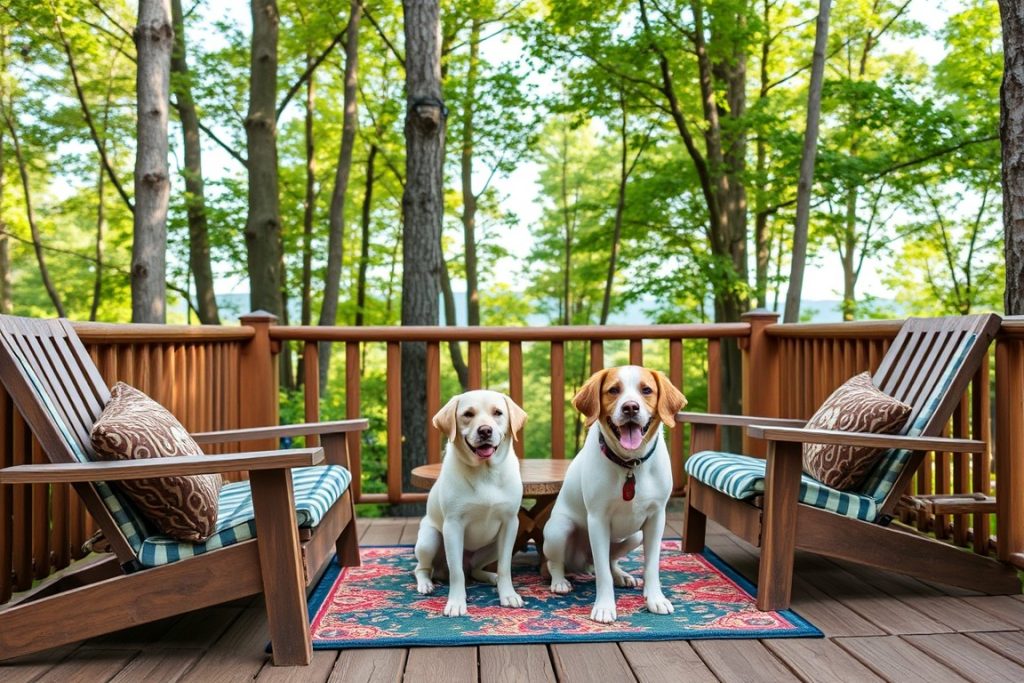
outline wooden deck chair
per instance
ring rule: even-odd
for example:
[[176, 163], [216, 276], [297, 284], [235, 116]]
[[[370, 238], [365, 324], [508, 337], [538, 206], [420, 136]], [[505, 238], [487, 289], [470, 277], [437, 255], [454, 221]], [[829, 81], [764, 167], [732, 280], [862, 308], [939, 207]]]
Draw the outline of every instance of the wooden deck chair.
[[[980, 452], [986, 447], [983, 441], [939, 438], [982, 360], [1001, 323], [997, 315], [906, 320], [871, 379], [881, 391], [913, 407], [902, 432], [894, 436], [802, 429], [806, 421], [680, 413], [677, 421], [692, 424], [691, 454], [684, 467], [690, 475], [684, 524], [684, 552], [700, 552], [704, 545], [706, 517], [714, 519], [761, 550], [757, 604], [761, 610], [785, 608], [789, 606], [795, 548], [943, 583], [993, 593], [1018, 593], [1022, 589], [1015, 570], [993, 559], [970, 553], [903, 527], [890, 526], [895, 508], [927, 451]], [[888, 448], [857, 490], [838, 491], [802, 473], [802, 443], [821, 443]], [[744, 426], [749, 436], [768, 440], [767, 459], [708, 450], [715, 442], [715, 429], [721, 426]]]
[[[344, 433], [366, 429], [367, 420], [360, 420], [195, 434], [198, 443], [232, 442], [300, 435], [320, 434], [324, 447], [219, 455], [174, 457], [116, 462], [91, 461], [90, 430], [111, 394], [71, 325], [66, 320], [38, 320], [0, 315], [0, 378], [51, 462], [0, 469], [0, 485], [71, 483], [113, 549], [113, 556], [68, 574], [0, 612], [0, 661], [220, 603], [264, 593], [275, 665], [307, 665], [312, 657], [305, 591], [319, 577], [336, 551], [342, 565], [357, 565], [359, 557]], [[203, 543], [183, 543], [150, 532], [145, 521], [111, 482], [128, 479], [247, 470], [249, 481], [223, 485], [216, 533]]]

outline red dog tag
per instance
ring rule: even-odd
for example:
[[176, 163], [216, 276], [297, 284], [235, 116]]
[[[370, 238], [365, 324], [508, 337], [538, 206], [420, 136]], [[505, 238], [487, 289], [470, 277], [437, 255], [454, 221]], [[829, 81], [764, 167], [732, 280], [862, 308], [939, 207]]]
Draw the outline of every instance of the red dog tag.
[[633, 472], [629, 471], [626, 476], [622, 492], [623, 500], [630, 501], [635, 497], [635, 477]]

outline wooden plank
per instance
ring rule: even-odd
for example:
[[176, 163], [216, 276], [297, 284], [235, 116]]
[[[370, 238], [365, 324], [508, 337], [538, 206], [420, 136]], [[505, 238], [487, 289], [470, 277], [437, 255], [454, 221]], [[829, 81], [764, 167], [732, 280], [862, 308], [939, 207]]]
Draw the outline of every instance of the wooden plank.
[[961, 634], [939, 634], [935, 635], [905, 636], [904, 639], [930, 656], [962, 674], [968, 679], [976, 681], [1017, 683], [1024, 679], [1024, 667], [1004, 657], [994, 654], [991, 649]]
[[387, 489], [389, 502], [397, 503], [402, 490], [402, 414], [401, 403], [402, 399], [401, 386], [401, 346], [396, 342], [388, 342], [387, 347], [387, 386], [386, 390], [387, 400]]
[[188, 672], [182, 680], [192, 683], [206, 683], [210, 681], [236, 681], [253, 679], [270, 659], [264, 650], [267, 643], [267, 624], [265, 612], [261, 604], [244, 611], [237, 621], [209, 649], [192, 670]]
[[762, 683], [797, 681], [800, 680], [789, 670], [758, 641], [740, 640], [704, 640], [693, 642], [693, 647], [707, 666], [723, 683], [748, 683], [753, 680]]
[[526, 645], [503, 645], [481, 646], [479, 650], [480, 683], [554, 683], [556, 679], [547, 647], [541, 644], [530, 644]]
[[629, 341], [629, 360], [631, 365], [643, 366], [643, 351], [642, 340], [638, 339], [634, 339]]
[[995, 652], [1019, 664], [1024, 666], [1024, 631], [1007, 631], [1005, 632], [977, 633], [968, 634], [968, 637], [984, 645]]
[[48, 650], [3, 661], [0, 665], [0, 678], [6, 683], [29, 683], [37, 680], [78, 648], [78, 643]]
[[588, 643], [586, 644], [555, 644], [550, 646], [555, 672], [560, 683], [592, 683], [596, 681], [635, 681], [636, 679], [623, 653], [615, 643]]
[[405, 669], [404, 683], [435, 683], [439, 681], [446, 683], [474, 683], [478, 680], [477, 649], [473, 647], [440, 647], [436, 648], [414, 648], [409, 651]]
[[640, 683], [701, 683], [718, 681], [716, 677], [705, 665], [691, 645], [685, 641], [656, 641], [654, 642], [622, 642], [620, 647], [630, 667]]
[[478, 341], [470, 341], [468, 344], [468, 377], [469, 389], [479, 389], [483, 387], [482, 378], [482, 362], [481, 343]]
[[[684, 426], [677, 423], [670, 428], [669, 442], [674, 489], [676, 493], [683, 493], [686, 483], [686, 475], [683, 468], [684, 458]], [[683, 382], [683, 345], [681, 339], [672, 339], [669, 343], [669, 381], [685, 394]]]
[[405, 519], [372, 519], [360, 539], [360, 545], [364, 546], [383, 545], [394, 545], [398, 543], [401, 537], [405, 524]]
[[[361, 410], [360, 401], [360, 349], [358, 343], [347, 342], [345, 346], [346, 359], [345, 374], [345, 414], [347, 419], [353, 419], [359, 416]], [[346, 439], [352, 477], [351, 485], [355, 501], [359, 503], [361, 496], [361, 435], [357, 433], [349, 433]]]
[[[120, 671], [117, 675], [110, 679], [111, 683], [134, 683], [138, 681], [177, 681], [203, 655], [203, 649], [179, 649], [145, 648]], [[100, 680], [98, 677], [91, 680]]]
[[830, 640], [824, 639], [769, 639], [761, 642], [802, 679], [809, 681], [813, 680], [857, 683], [883, 680], [874, 674], [858, 660]]
[[156, 644], [161, 648], [169, 649], [176, 648], [206, 648], [223, 636], [227, 630], [242, 614], [244, 608], [237, 606], [216, 606], [197, 611], [191, 612], [176, 620], [173, 624], [160, 638]]
[[1024, 629], [1024, 601], [1008, 596], [979, 596], [962, 598], [965, 603], [982, 610], [996, 618], [999, 623], [1009, 623], [1018, 629]]
[[408, 650], [399, 648], [385, 648], [383, 649], [358, 649], [341, 651], [327, 683], [401, 683], [405, 666]]
[[[303, 364], [304, 376], [303, 380], [304, 406], [304, 422], [309, 423], [318, 422], [320, 418], [319, 413], [320, 383], [319, 376], [319, 351], [318, 344], [308, 341], [303, 347]], [[306, 436], [306, 446], [312, 446], [320, 445], [319, 435]]]
[[417, 518], [415, 519], [411, 518], [407, 519], [402, 529], [402, 532], [398, 542], [401, 545], [414, 545], [416, 542], [420, 524], [420, 520]]
[[881, 636], [879, 637], [841, 638], [833, 641], [859, 660], [866, 666], [880, 676], [890, 681], [898, 681], [902, 683], [926, 683], [962, 681], [966, 680], [952, 668], [946, 666], [897, 636]]
[[312, 661], [306, 666], [274, 666], [269, 663], [263, 667], [256, 679], [262, 683], [307, 683], [311, 681], [325, 681], [333, 670], [339, 653], [332, 650], [318, 650], [313, 652]]
[[138, 652], [134, 650], [99, 649], [79, 649], [75, 654], [52, 668], [43, 675], [35, 680], [39, 683], [69, 683], [75, 681], [104, 681], [112, 678], [127, 665]]
[[590, 369], [590, 373], [591, 375], [604, 368], [604, 350], [603, 341], [595, 339], [590, 341], [589, 345]]

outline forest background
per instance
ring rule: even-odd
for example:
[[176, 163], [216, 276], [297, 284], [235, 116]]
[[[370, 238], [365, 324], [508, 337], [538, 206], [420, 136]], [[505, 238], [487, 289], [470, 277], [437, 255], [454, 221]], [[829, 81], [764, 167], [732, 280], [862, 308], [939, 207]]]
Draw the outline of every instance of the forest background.
[[[818, 3], [805, 0], [605, 1], [455, 0], [441, 5], [440, 75], [444, 109], [443, 213], [436, 289], [415, 293], [441, 302], [444, 320], [468, 325], [601, 324], [617, 319], [680, 323], [734, 320], [749, 307], [780, 309], [786, 297]], [[218, 323], [234, 317], [218, 293], [249, 290], [249, 308], [270, 310], [289, 324], [392, 325], [402, 322], [404, 260], [430, 261], [433, 248], [420, 251], [403, 226], [402, 196], [406, 180], [406, 45], [402, 3], [385, 0], [252, 2], [252, 10], [275, 6], [273, 65], [254, 58], [270, 45], [244, 5], [210, 0], [171, 0], [175, 26], [170, 86], [170, 176], [166, 243], [168, 322]], [[835, 0], [831, 12], [809, 228], [811, 263], [831, 274], [845, 319], [1002, 310], [1004, 274], [998, 94], [1004, 65], [997, 0]], [[136, 3], [93, 0], [1, 0], [0, 5], [0, 312], [116, 322], [132, 321], [133, 228], [138, 197], [132, 182], [136, 151]], [[384, 355], [371, 346], [363, 358], [364, 409], [373, 422], [364, 456], [364, 491], [383, 490]], [[546, 455], [546, 349], [526, 347], [526, 409], [536, 416], [525, 446], [527, 456]], [[301, 358], [287, 348], [282, 365], [282, 419], [301, 417]], [[343, 368], [322, 353], [323, 417], [343, 415]], [[276, 217], [277, 252], [258, 254], [254, 214], [261, 209]], [[704, 379], [701, 349], [692, 348], [686, 370], [687, 392], [699, 410]], [[454, 344], [445, 360], [444, 396], [466, 383], [461, 351]], [[507, 381], [502, 349], [485, 346], [485, 383], [499, 389]], [[582, 345], [565, 350], [570, 394], [586, 376], [586, 351]], [[252, 121], [258, 91], [274, 115], [262, 143]], [[575, 453], [581, 424], [569, 422], [566, 448]], [[823, 299], [834, 293], [804, 288], [804, 298]], [[608, 362], [626, 357], [613, 346]], [[648, 358], [668, 358], [653, 345]], [[891, 303], [869, 295], [889, 291]]]

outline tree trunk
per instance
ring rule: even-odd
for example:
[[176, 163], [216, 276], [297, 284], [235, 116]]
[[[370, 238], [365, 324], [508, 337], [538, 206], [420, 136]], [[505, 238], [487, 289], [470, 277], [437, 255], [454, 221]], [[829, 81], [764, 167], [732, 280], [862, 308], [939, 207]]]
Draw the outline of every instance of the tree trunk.
[[[8, 227], [3, 214], [5, 184], [6, 180], [5, 171], [5, 157], [4, 132], [0, 127], [0, 314], [10, 314], [12, 310], [12, 295], [10, 265], [9, 240], [7, 233]], [[0, 32], [0, 65], [5, 65], [5, 53], [6, 46], [4, 33]]]
[[364, 197], [361, 212], [361, 247], [357, 281], [357, 302], [355, 318], [355, 326], [364, 326], [366, 303], [366, 283], [369, 258], [370, 225], [372, 204], [373, 186], [375, 178], [375, 161], [378, 149], [376, 144], [371, 144], [367, 159]]
[[[406, 93], [408, 100], [405, 125], [406, 147], [406, 183], [403, 194], [403, 234], [402, 325], [436, 325], [438, 321], [439, 269], [441, 265], [440, 242], [443, 207], [443, 162], [446, 118], [447, 112], [442, 99], [440, 68], [440, 10], [438, 0], [403, 0], [406, 55]], [[427, 437], [425, 343], [403, 343], [401, 353], [402, 383], [403, 487], [411, 489], [411, 469], [425, 462]], [[423, 505], [399, 506], [396, 514], [419, 513]]]
[[279, 18], [275, 0], [251, 0], [252, 23], [250, 74], [250, 97], [245, 125], [247, 144], [248, 196], [248, 213], [245, 230], [250, 288], [250, 309], [270, 312], [283, 321], [283, 288], [281, 228], [278, 187], [278, 163], [275, 108], [277, 85], [277, 53]]
[[174, 36], [171, 20], [170, 0], [140, 0], [138, 23], [133, 35], [137, 51], [137, 143], [134, 179], [135, 205], [131, 269], [132, 323], [166, 323], [166, 271], [167, 219], [170, 187], [168, 165], [168, 109], [170, 85], [170, 65]]
[[97, 205], [95, 251], [95, 268], [93, 286], [93, 293], [89, 316], [89, 321], [96, 321], [102, 294], [103, 266], [103, 240], [105, 224], [105, 179], [104, 170], [101, 165], [97, 179]]
[[1005, 238], [1006, 281], [1005, 286], [1005, 314], [1010, 315], [1024, 315], [1024, 6], [1016, 0], [999, 0], [1003, 34], [1004, 70], [1000, 93], [1000, 135], [1002, 151], [1003, 214]]
[[219, 313], [215, 295], [211, 261], [208, 224], [205, 206], [205, 194], [199, 122], [198, 116], [192, 94], [181, 0], [171, 0], [175, 42], [171, 60], [171, 71], [175, 76], [172, 82], [182, 129], [184, 153], [184, 175], [189, 233], [189, 265], [196, 288], [196, 308], [201, 324], [220, 324]]
[[[343, 243], [345, 224], [345, 201], [350, 177], [357, 122], [358, 37], [362, 8], [362, 0], [352, 0], [346, 38], [343, 107], [343, 128], [334, 188], [330, 207], [327, 269], [324, 286], [324, 296], [319, 325], [332, 326], [337, 324], [337, 312], [343, 255]], [[322, 341], [319, 345], [319, 369], [321, 392], [326, 391], [332, 344]]]
[[[316, 175], [314, 128], [315, 83], [312, 75], [311, 67], [314, 57], [307, 52], [306, 57], [307, 70], [311, 73], [306, 82], [306, 96], [304, 102], [305, 179], [305, 191], [303, 213], [302, 256], [300, 325], [309, 326], [312, 322], [312, 245], [314, 226], [316, 190]], [[301, 386], [304, 381], [306, 360], [304, 352], [299, 355], [296, 373], [296, 384]]]
[[474, 141], [474, 125], [475, 89], [479, 68], [479, 49], [481, 26], [481, 19], [475, 15], [471, 23], [469, 42], [469, 61], [466, 79], [466, 92], [464, 100], [462, 143], [460, 162], [463, 206], [462, 221], [464, 229], [467, 311], [467, 323], [471, 326], [477, 326], [481, 323], [475, 231], [475, 219], [477, 211], [477, 199], [472, 187], [472, 176]]
[[45, 258], [40, 235], [34, 212], [30, 189], [31, 185], [25, 160], [20, 145], [14, 120], [14, 112], [1, 106], [7, 128], [11, 135], [11, 140], [23, 188], [25, 202], [26, 214], [41, 279], [59, 317], [66, 316], [62, 301], [51, 280]]
[[817, 18], [808, 99], [806, 127], [797, 191], [797, 202], [790, 276], [783, 322], [794, 323], [799, 321], [801, 296], [808, 241], [810, 202], [816, 156], [823, 81], [828, 35], [831, 0], [819, 0], [819, 12]]

